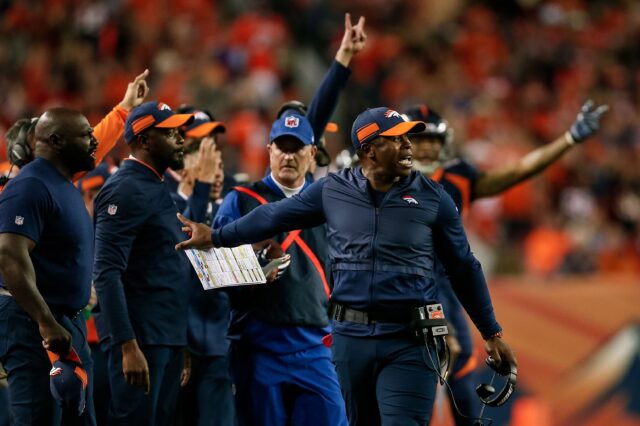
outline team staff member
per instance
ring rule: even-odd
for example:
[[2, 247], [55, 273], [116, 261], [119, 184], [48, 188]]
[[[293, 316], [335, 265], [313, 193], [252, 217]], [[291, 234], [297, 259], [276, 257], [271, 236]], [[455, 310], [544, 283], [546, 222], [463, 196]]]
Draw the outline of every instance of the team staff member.
[[91, 358], [86, 340], [85, 319], [79, 313], [88, 303], [91, 285], [91, 271], [93, 259], [93, 228], [81, 195], [71, 181], [74, 175], [94, 168], [98, 143], [86, 118], [79, 112], [61, 108], [49, 109], [41, 116], [35, 129], [36, 158], [23, 168], [19, 176], [12, 180], [0, 196], [0, 274], [2, 278], [0, 290], [0, 360], [8, 373], [11, 417], [14, 425], [39, 425], [59, 422], [54, 416], [52, 396], [49, 387], [49, 372], [51, 365], [45, 349], [62, 356], [69, 352], [72, 345], [78, 353], [88, 376], [85, 411], [78, 418], [77, 407], [63, 407], [62, 420], [65, 425], [95, 425], [95, 417], [92, 396], [93, 379]]
[[[288, 421], [295, 423], [336, 425], [345, 423], [344, 404], [340, 395], [334, 368], [330, 362], [330, 353], [322, 343], [322, 338], [328, 334], [327, 299], [330, 291], [326, 271], [326, 237], [323, 226], [304, 231], [295, 238], [282, 233], [274, 238], [291, 254], [292, 260], [289, 268], [273, 286], [259, 286], [243, 297], [237, 297], [234, 306], [237, 315], [233, 328], [241, 332], [241, 341], [234, 344], [233, 357], [240, 421], [249, 424], [282, 424]], [[314, 162], [317, 151], [316, 140], [321, 137], [350, 75], [349, 65], [354, 55], [365, 47], [364, 17], [354, 27], [349, 14], [345, 14], [345, 32], [335, 58], [312, 100], [305, 118], [295, 109], [285, 109], [272, 126], [268, 148], [270, 156], [270, 173], [261, 181], [231, 192], [227, 195], [216, 216], [215, 227], [237, 219], [262, 203], [276, 201], [304, 191], [309, 186], [304, 177]], [[239, 325], [241, 315], [247, 313], [245, 327]], [[292, 398], [297, 402], [287, 405], [287, 400]], [[303, 396], [295, 399], [296, 391]]]
[[[566, 133], [548, 145], [534, 150], [514, 165], [481, 173], [474, 166], [459, 158], [441, 164], [444, 153], [451, 148], [451, 131], [447, 122], [437, 112], [425, 105], [420, 105], [410, 108], [406, 113], [407, 118], [425, 122], [427, 126], [425, 131], [411, 135], [414, 157], [417, 161], [417, 169], [422, 171], [441, 184], [454, 201], [459, 211], [464, 212], [475, 199], [497, 195], [525, 180], [538, 174], [576, 145], [591, 137], [598, 131], [600, 117], [609, 107], [604, 106], [594, 109], [592, 103], [585, 103], [576, 120]], [[473, 356], [473, 348], [471, 334], [462, 307], [454, 294], [441, 262], [437, 261], [436, 266], [436, 280], [438, 291], [438, 299], [443, 302], [445, 314], [456, 331], [456, 336], [450, 335], [450, 347], [457, 348], [458, 355], [452, 366], [449, 381], [455, 401], [461, 413], [452, 409], [458, 426], [473, 424], [473, 420], [463, 416], [473, 417], [479, 412], [480, 402], [475, 391], [476, 381], [474, 371], [477, 362]]]
[[[183, 376], [181, 400], [182, 404], [181, 411], [182, 422], [186, 425], [217, 425], [224, 426], [236, 424], [236, 417], [229, 357], [229, 343], [227, 336], [230, 320], [230, 304], [228, 294], [222, 289], [205, 291], [192, 268], [190, 284], [193, 290], [189, 304], [187, 326], [190, 377]], [[191, 219], [211, 224], [221, 202], [224, 179], [224, 171], [220, 152], [216, 146], [217, 139], [226, 129], [224, 124], [214, 120], [210, 113], [186, 105], [177, 110], [183, 113], [192, 113], [194, 118], [193, 122], [181, 130], [185, 133], [185, 166], [176, 192], [171, 193], [179, 211]]]
[[229, 246], [260, 240], [274, 233], [327, 224], [329, 248], [334, 284], [332, 300], [336, 308], [334, 312], [332, 352], [346, 404], [350, 425], [394, 424], [425, 425], [430, 419], [437, 378], [426, 349], [412, 334], [409, 325], [412, 308], [436, 302], [436, 289], [432, 279], [435, 254], [439, 255], [465, 308], [485, 339], [487, 352], [499, 362], [515, 362], [515, 356], [502, 338], [502, 329], [495, 319], [486, 283], [479, 263], [472, 254], [453, 201], [440, 186], [413, 170], [411, 144], [406, 133], [424, 130], [424, 122], [405, 122], [397, 112], [384, 107], [366, 110], [357, 117], [352, 128], [352, 141], [358, 151], [362, 167], [347, 169], [316, 182], [300, 195], [258, 208], [239, 220], [214, 231], [202, 224], [197, 224], [182, 218], [184, 229], [193, 232], [190, 239], [177, 245], [177, 249], [192, 247]]
[[148, 102], [136, 108], [130, 114], [125, 125], [125, 141], [130, 145], [131, 155], [105, 185], [94, 201], [96, 241], [95, 248], [94, 281], [105, 329], [97, 329], [103, 339], [109, 339], [108, 361], [111, 390], [111, 404], [109, 410], [109, 425], [157, 425], [169, 420], [158, 415], [161, 405], [176, 404], [176, 400], [166, 400], [171, 393], [164, 391], [178, 381], [182, 366], [182, 349], [186, 344], [186, 324], [187, 304], [190, 292], [188, 282], [189, 265], [185, 255], [172, 250], [172, 243], [180, 238], [180, 228], [175, 219], [177, 209], [161, 177], [167, 167], [182, 168], [183, 158], [183, 141], [178, 129], [192, 120], [194, 116], [187, 114], [176, 114], [164, 103]]
[[[145, 70], [142, 74], [138, 75], [127, 87], [123, 100], [94, 127], [94, 135], [98, 142], [98, 149], [96, 153], [96, 164], [99, 164], [106, 155], [115, 145], [121, 136], [124, 128], [124, 124], [130, 110], [143, 103], [149, 91], [146, 79], [150, 71]], [[35, 142], [34, 133], [38, 117], [26, 119], [21, 119], [13, 124], [6, 134], [8, 155], [11, 165], [11, 174], [16, 175], [20, 168], [32, 161], [35, 157]], [[73, 177], [74, 183], [87, 172], [80, 172]]]
[[[243, 314], [242, 327], [233, 326], [241, 330], [240, 341], [234, 347], [234, 366], [240, 418], [244, 423], [254, 425], [314, 424], [323, 425], [335, 425], [346, 424], [345, 411], [334, 367], [331, 362], [329, 351], [322, 343], [322, 339], [328, 332], [327, 304], [329, 289], [325, 268], [327, 259], [325, 226], [319, 226], [289, 234], [275, 232], [267, 236], [277, 241], [291, 256], [291, 265], [276, 283], [247, 289], [240, 294], [234, 294], [233, 306], [236, 322]], [[308, 186], [305, 176], [316, 153], [312, 128], [305, 116], [286, 114], [273, 124], [270, 134], [269, 152], [271, 173], [262, 180], [245, 187], [238, 187], [225, 198], [215, 218], [215, 225], [220, 226], [247, 214], [260, 205], [284, 199], [305, 191]]]

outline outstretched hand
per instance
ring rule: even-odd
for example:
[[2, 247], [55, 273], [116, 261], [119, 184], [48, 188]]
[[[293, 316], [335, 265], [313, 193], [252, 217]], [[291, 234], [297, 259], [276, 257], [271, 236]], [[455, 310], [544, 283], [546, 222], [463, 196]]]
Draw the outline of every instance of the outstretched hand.
[[599, 130], [600, 124], [600, 119], [603, 114], [609, 110], [609, 105], [601, 105], [595, 108], [592, 100], [589, 100], [584, 103], [575, 121], [569, 131], [572, 141], [576, 143], [580, 143], [592, 136]]
[[133, 81], [129, 83], [123, 99], [120, 104], [120, 106], [128, 111], [143, 103], [149, 92], [149, 88], [146, 81], [150, 71], [146, 68], [145, 71], [136, 77]]
[[211, 236], [212, 229], [205, 224], [192, 221], [183, 216], [182, 214], [178, 213], [177, 216], [181, 223], [183, 224], [182, 231], [188, 234], [190, 238], [177, 244], [175, 247], [176, 250], [195, 249], [208, 249], [213, 247]]
[[335, 58], [339, 62], [344, 66], [348, 67], [353, 56], [363, 50], [366, 44], [367, 35], [364, 30], [365, 21], [365, 17], [360, 17], [357, 24], [354, 26], [351, 21], [351, 17], [349, 13], [345, 13], [345, 30], [341, 44]]

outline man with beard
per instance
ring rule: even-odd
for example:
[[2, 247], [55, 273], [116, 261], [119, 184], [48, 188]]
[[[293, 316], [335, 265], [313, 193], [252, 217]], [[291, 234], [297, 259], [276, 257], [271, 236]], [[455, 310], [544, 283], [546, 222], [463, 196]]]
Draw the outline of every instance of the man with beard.
[[[143, 103], [149, 91], [146, 79], [150, 72], [146, 70], [128, 84], [122, 101], [111, 110], [94, 128], [94, 135], [98, 142], [98, 148], [96, 154], [96, 163], [99, 164], [102, 160], [113, 148], [121, 137], [126, 119], [130, 110]], [[34, 159], [35, 145], [35, 127], [39, 117], [19, 119], [10, 127], [5, 136], [7, 143], [7, 154], [11, 167], [7, 177], [12, 177], [18, 174], [19, 170]], [[87, 172], [79, 172], [73, 178], [74, 183]], [[0, 193], [3, 188], [8, 179], [0, 179]]]
[[351, 425], [373, 425], [386, 424], [423, 425], [429, 423], [435, 394], [438, 368], [435, 345], [417, 340], [410, 323], [416, 308], [424, 308], [437, 302], [436, 289], [432, 278], [436, 253], [443, 262], [458, 296], [486, 341], [485, 349], [499, 365], [516, 362], [514, 354], [502, 338], [502, 330], [496, 319], [481, 266], [472, 254], [454, 203], [441, 187], [412, 169], [411, 143], [406, 134], [426, 129], [423, 122], [406, 122], [396, 111], [383, 107], [364, 111], [356, 119], [352, 128], [351, 138], [363, 166], [333, 174], [311, 185], [302, 193], [282, 201], [258, 207], [239, 220], [212, 231], [209, 227], [181, 218], [186, 230], [191, 231], [192, 238], [177, 245], [176, 249], [230, 246], [258, 241], [277, 233], [327, 225], [328, 249], [333, 274], [332, 309], [333, 341], [332, 352]]
[[93, 255], [93, 229], [81, 195], [71, 180], [74, 174], [94, 169], [98, 143], [86, 118], [79, 112], [62, 108], [47, 110], [40, 118], [35, 128], [35, 159], [23, 168], [18, 176], [8, 183], [0, 198], [0, 342], [0, 360], [9, 374], [10, 409], [13, 423], [19, 425], [56, 423], [49, 386], [51, 365], [46, 351], [65, 358], [74, 348], [87, 374], [87, 386], [80, 389], [74, 404], [70, 401], [63, 405], [62, 422], [66, 425], [95, 425], [95, 417], [92, 398], [92, 363], [87, 343], [84, 317], [78, 313], [87, 305], [90, 296]]
[[179, 378], [182, 366], [182, 349], [187, 343], [186, 329], [187, 307], [190, 291], [188, 279], [190, 265], [185, 255], [172, 250], [173, 244], [182, 237], [179, 224], [175, 218], [177, 209], [161, 177], [168, 167], [179, 169], [183, 167], [184, 141], [178, 129], [194, 120], [192, 114], [175, 114], [168, 105], [157, 102], [148, 102], [131, 111], [125, 125], [125, 141], [130, 145], [131, 155], [105, 185], [94, 201], [95, 228], [96, 232], [94, 278], [102, 319], [98, 325], [101, 337], [108, 345], [108, 363], [112, 397], [108, 416], [110, 425], [157, 425], [169, 420], [158, 415], [163, 404], [176, 404], [167, 399], [176, 392], [167, 392]]

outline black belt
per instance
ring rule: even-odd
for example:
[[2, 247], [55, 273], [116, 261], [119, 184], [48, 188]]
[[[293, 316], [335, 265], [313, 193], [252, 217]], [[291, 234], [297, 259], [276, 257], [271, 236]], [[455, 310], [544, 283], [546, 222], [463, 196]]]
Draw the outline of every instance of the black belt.
[[392, 311], [361, 311], [353, 309], [341, 304], [333, 303], [330, 309], [330, 319], [338, 321], [346, 321], [360, 324], [389, 323], [405, 324], [408, 325], [412, 319], [410, 309], [400, 309]]

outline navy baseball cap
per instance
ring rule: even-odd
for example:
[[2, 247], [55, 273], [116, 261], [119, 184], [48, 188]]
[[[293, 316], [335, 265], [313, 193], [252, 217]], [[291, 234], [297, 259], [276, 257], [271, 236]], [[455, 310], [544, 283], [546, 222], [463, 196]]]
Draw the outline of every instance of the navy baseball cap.
[[176, 128], [190, 124], [194, 119], [192, 114], [175, 114], [168, 105], [157, 101], [153, 101], [142, 104], [131, 111], [126, 120], [124, 138], [129, 145], [135, 138], [135, 137], [150, 127], [163, 128]]
[[424, 131], [420, 132], [420, 134], [427, 135], [433, 135], [445, 138], [449, 130], [448, 122], [441, 117], [437, 112], [425, 104], [413, 105], [408, 109], [403, 116], [409, 120], [415, 120], [424, 122], [426, 126]]
[[299, 114], [289, 113], [282, 116], [273, 123], [270, 134], [269, 141], [271, 144], [279, 137], [288, 135], [296, 138], [301, 141], [304, 145], [310, 145], [314, 144], [314, 134], [311, 125], [306, 117]]
[[193, 114], [194, 120], [184, 128], [186, 137], [197, 139], [203, 138], [214, 132], [217, 133], [222, 133], [226, 132], [226, 127], [224, 123], [215, 120], [215, 118], [209, 113], [195, 109], [189, 110], [181, 110], [181, 112], [185, 112]]
[[86, 391], [88, 383], [88, 378], [86, 370], [82, 366], [81, 360], [73, 347], [70, 352], [63, 358], [52, 352], [46, 351], [52, 364], [52, 368], [49, 373], [50, 377], [50, 389], [52, 396], [66, 407], [76, 410], [78, 416], [83, 413], [86, 405]]
[[368, 109], [358, 115], [353, 124], [351, 134], [352, 143], [357, 150], [363, 145], [368, 143], [380, 136], [399, 136], [411, 133], [422, 132], [425, 128], [425, 123], [418, 121], [407, 121], [397, 112], [387, 107], [377, 107], [379, 108]]

